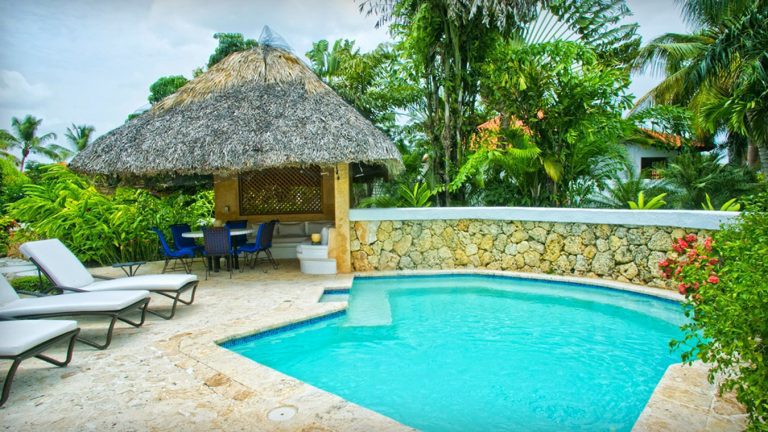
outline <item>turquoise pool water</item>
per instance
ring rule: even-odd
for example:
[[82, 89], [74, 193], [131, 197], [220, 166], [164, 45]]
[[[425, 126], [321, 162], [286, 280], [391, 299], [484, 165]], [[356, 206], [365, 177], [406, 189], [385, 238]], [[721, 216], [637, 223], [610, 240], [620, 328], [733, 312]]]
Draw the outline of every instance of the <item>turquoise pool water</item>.
[[678, 354], [669, 353], [668, 340], [679, 336], [678, 326], [684, 321], [679, 304], [641, 295], [588, 286], [489, 276], [456, 276], [356, 278], [351, 290], [348, 313], [284, 331], [271, 332], [225, 343], [226, 347], [256, 361], [423, 431], [571, 431], [630, 430], [668, 365], [680, 361]]

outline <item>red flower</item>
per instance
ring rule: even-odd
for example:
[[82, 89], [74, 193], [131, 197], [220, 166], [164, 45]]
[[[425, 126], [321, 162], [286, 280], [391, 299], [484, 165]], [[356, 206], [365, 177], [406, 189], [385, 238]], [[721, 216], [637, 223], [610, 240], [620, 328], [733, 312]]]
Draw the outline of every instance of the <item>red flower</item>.
[[718, 263], [718, 259], [714, 258], [712, 259], [710, 259], [708, 264], [712, 266], [716, 265]]
[[669, 266], [670, 262], [666, 259], [658, 261], [658, 265], [661, 267], [665, 267]]
[[719, 282], [719, 278], [715, 275], [711, 275], [710, 277], [709, 275], [708, 281], [713, 284], [717, 284]]
[[693, 234], [689, 234], [685, 236], [685, 241], [686, 241], [690, 243], [698, 241], [697, 240], [697, 236]]

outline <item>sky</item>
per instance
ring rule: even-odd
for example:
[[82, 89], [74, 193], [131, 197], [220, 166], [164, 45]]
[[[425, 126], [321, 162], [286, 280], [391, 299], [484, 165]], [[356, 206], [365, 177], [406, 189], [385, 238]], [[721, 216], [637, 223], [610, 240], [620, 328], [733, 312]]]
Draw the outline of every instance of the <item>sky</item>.
[[[0, 129], [10, 129], [11, 118], [31, 114], [44, 120], [39, 133], [55, 132], [58, 136], [57, 144], [65, 144], [64, 132], [71, 123], [94, 125], [96, 137], [122, 124], [129, 114], [146, 105], [150, 85], [161, 76], [182, 74], [191, 79], [193, 69], [204, 65], [218, 43], [212, 36], [215, 32], [240, 32], [248, 38], [258, 39], [265, 24], [280, 35], [301, 58], [310, 49], [313, 40], [351, 38], [363, 52], [391, 39], [385, 29], [375, 29], [375, 17], [366, 17], [358, 11], [358, 2], [351, 0], [155, 0], [23, 0], [0, 0], [0, 107]], [[627, 0], [644, 42], [664, 33], [687, 31], [673, 0]], [[630, 92], [641, 96], [661, 79], [648, 75], [634, 76]]]

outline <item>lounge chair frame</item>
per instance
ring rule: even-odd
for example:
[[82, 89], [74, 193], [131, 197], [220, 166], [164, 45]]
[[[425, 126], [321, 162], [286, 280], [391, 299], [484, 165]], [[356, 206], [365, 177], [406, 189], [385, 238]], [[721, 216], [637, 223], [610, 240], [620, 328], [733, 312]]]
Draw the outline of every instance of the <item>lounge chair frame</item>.
[[[185, 305], [191, 305], [194, 301], [195, 295], [199, 280], [195, 280], [187, 283], [179, 289], [161, 290], [149, 290], [150, 293], [155, 293], [169, 298], [173, 300], [171, 310], [169, 314], [164, 314], [160, 312], [146, 308], [146, 312], [153, 314], [167, 320], [172, 319], [175, 315], [177, 304], [181, 303]], [[80, 292], [84, 293], [89, 292], [98, 292], [96, 291], [91, 291], [75, 288], [54, 286], [50, 289], [60, 293], [64, 291]], [[34, 258], [29, 259], [37, 268], [39, 272], [46, 276], [50, 281], [54, 280]], [[181, 294], [191, 289], [192, 291], [189, 300], [184, 300], [180, 298]], [[92, 275], [95, 279], [110, 280], [115, 279], [109, 277]], [[142, 316], [142, 324], [144, 319]]]
[[[0, 359], [9, 360], [14, 360], [7, 374], [0, 399], [0, 407], [8, 400], [10, 392], [11, 385], [21, 361], [34, 357], [60, 367], [67, 366], [71, 361], [73, 354], [75, 341], [81, 329], [76, 328], [46, 341], [31, 348], [17, 355], [9, 356], [0, 356]], [[42, 354], [42, 353], [52, 346], [69, 339], [69, 343], [65, 360], [61, 361]]]
[[[145, 321], [150, 298], [144, 298], [119, 310], [107, 311], [64, 312], [13, 316], [16, 319], [28, 319], [85, 316], [107, 316], [111, 318], [108, 328], [105, 342], [101, 344], [89, 339], [78, 336], [77, 340], [100, 350], [104, 350], [111, 344], [114, 327], [117, 320], [119, 320], [137, 328], [142, 326]], [[137, 308], [141, 310], [141, 319], [137, 322], [126, 318], [121, 315]], [[55, 288], [63, 291], [84, 292], [88, 292], [83, 290], [60, 287]], [[24, 294], [42, 297], [42, 295], [28, 292], [21, 292]]]

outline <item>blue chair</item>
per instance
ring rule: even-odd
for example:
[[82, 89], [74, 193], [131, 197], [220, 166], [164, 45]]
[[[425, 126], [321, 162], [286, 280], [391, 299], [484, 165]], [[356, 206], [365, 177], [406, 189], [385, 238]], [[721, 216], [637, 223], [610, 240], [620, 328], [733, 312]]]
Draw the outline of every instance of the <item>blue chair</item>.
[[229, 227], [217, 227], [207, 228], [203, 230], [204, 246], [204, 254], [207, 258], [206, 273], [206, 281], [214, 262], [214, 258], [217, 263], [220, 258], [225, 256], [231, 279], [234, 266], [234, 251], [232, 247]]
[[178, 250], [184, 250], [188, 249], [194, 251], [192, 252], [202, 254], [204, 247], [197, 244], [193, 238], [183, 237], [182, 233], [191, 232], [191, 227], [187, 224], [174, 224], [169, 227], [171, 232], [174, 244]]
[[238, 254], [242, 253], [247, 254], [252, 259], [251, 266], [253, 269], [257, 262], [259, 253], [263, 252], [267, 255], [267, 259], [272, 265], [275, 270], [279, 266], [272, 256], [270, 249], [272, 245], [272, 239], [275, 225], [278, 222], [274, 220], [267, 223], [260, 224], [257, 233], [255, 243], [249, 243], [237, 248]]
[[185, 258], [189, 257], [191, 261], [195, 254], [194, 251], [187, 249], [174, 250], [170, 248], [162, 231], [155, 227], [150, 228], [158, 235], [165, 261], [164, 267], [161, 273], [165, 273], [169, 263], [171, 260], [175, 260], [171, 271], [176, 271], [176, 264], [179, 260], [182, 264], [186, 273], [191, 273], [191, 263], [186, 263]]
[[[247, 228], [248, 220], [235, 220], [233, 221], [228, 221], [224, 224], [231, 229], [229, 230], [236, 229], [243, 229]], [[247, 235], [244, 234], [232, 236], [232, 246], [235, 248], [239, 246], [239, 245], [243, 245], [247, 243]]]

